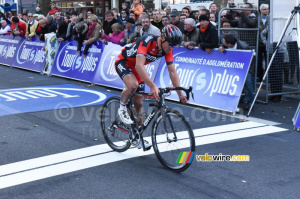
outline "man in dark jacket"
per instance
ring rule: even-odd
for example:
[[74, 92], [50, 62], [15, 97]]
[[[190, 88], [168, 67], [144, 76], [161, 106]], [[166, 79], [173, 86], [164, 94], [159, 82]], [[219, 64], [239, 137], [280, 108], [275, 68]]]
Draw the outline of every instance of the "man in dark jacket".
[[176, 26], [180, 29], [181, 32], [184, 32], [184, 24], [181, 20], [180, 22], [180, 18], [179, 15], [177, 11], [174, 11], [170, 13], [171, 24], [175, 25]]
[[[257, 28], [258, 24], [258, 20], [255, 14], [248, 10], [243, 10], [245, 11], [238, 10], [237, 13], [239, 13], [240, 17], [238, 20], [234, 20], [232, 21], [232, 25], [233, 27], [244, 28]], [[256, 45], [257, 35], [257, 31], [255, 30], [253, 31], [248, 31], [244, 33], [246, 34], [240, 34], [240, 40], [247, 42], [251, 48], [254, 48]], [[245, 3], [243, 6], [243, 8], [248, 9], [253, 9], [253, 5], [249, 3]]]
[[211, 24], [208, 17], [205, 15], [200, 15], [199, 19], [200, 25], [200, 31], [198, 39], [198, 45], [199, 49], [205, 50], [208, 54], [212, 53], [213, 48], [217, 48], [218, 46], [218, 33], [214, 25]]
[[111, 26], [115, 23], [119, 23], [119, 22], [114, 16], [113, 12], [111, 11], [106, 11], [105, 16], [105, 20], [103, 24], [103, 29], [105, 34], [108, 35], [111, 33], [112, 33], [112, 31]]

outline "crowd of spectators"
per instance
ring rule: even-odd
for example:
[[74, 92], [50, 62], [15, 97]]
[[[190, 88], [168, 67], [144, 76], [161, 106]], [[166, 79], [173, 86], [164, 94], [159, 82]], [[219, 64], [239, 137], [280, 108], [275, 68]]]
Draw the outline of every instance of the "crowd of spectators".
[[[104, 20], [99, 20], [99, 16], [94, 15], [91, 11], [87, 11], [86, 16], [79, 12], [75, 11], [62, 14], [58, 8], [53, 7], [51, 11], [44, 16], [38, 7], [35, 13], [20, 13], [16, 16], [12, 16], [12, 13], [0, 13], [1, 27], [0, 34], [5, 34], [20, 35], [29, 38], [35, 35], [41, 40], [45, 39], [44, 35], [51, 32], [55, 32], [59, 41], [68, 40], [72, 38], [78, 41], [78, 46], [77, 51], [81, 54], [81, 46], [85, 45], [82, 55], [85, 57], [88, 51], [89, 46], [95, 41], [100, 40], [104, 43], [111, 42], [122, 45], [132, 43], [145, 34], [161, 35], [161, 31], [167, 24], [172, 24], [178, 27], [183, 33], [183, 40], [181, 46], [191, 50], [196, 47], [208, 53], [212, 53], [212, 49], [220, 47], [220, 52], [227, 48], [244, 49], [254, 49], [257, 33], [253, 31], [246, 34], [240, 34], [236, 31], [229, 29], [236, 28], [255, 28], [259, 25], [261, 35], [267, 28], [269, 23], [268, 21], [269, 7], [266, 3], [261, 5], [258, 13], [250, 11], [255, 7], [250, 3], [245, 3], [242, 7], [249, 10], [229, 10], [237, 6], [230, 0], [227, 5], [228, 9], [219, 14], [220, 7], [213, 2], [209, 8], [202, 6], [196, 11], [192, 11], [190, 6], [186, 6], [182, 10], [172, 9], [168, 6], [164, 9], [148, 9], [138, 0], [133, 0], [133, 4], [122, 3], [122, 8], [120, 11], [116, 8], [106, 11]], [[264, 74], [264, 70], [266, 58], [266, 45], [264, 40], [260, 38], [258, 52], [258, 64], [257, 77], [261, 80]], [[254, 70], [250, 70], [249, 75], [246, 81], [246, 90], [245, 103], [250, 104], [253, 99], [253, 84]], [[273, 101], [280, 101], [280, 96]], [[219, 35], [217, 29], [222, 28]], [[260, 21], [257, 20], [260, 13]]]

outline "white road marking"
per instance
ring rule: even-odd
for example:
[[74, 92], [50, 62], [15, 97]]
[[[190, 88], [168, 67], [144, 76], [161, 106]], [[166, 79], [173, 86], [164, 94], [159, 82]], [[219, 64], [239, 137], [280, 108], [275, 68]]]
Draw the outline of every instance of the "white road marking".
[[[81, 170], [106, 164], [136, 157], [154, 154], [153, 149], [145, 152], [136, 148], [132, 148], [122, 153], [114, 152], [109, 148], [107, 144], [102, 144], [100, 145], [61, 153], [42, 157], [23, 161], [0, 166], [0, 189], [47, 178], [72, 172]], [[196, 138], [196, 146], [231, 140], [267, 134], [285, 131], [288, 129], [272, 126], [268, 126], [263, 124], [252, 122], [245, 122], [241, 123], [238, 123], [193, 130]]]

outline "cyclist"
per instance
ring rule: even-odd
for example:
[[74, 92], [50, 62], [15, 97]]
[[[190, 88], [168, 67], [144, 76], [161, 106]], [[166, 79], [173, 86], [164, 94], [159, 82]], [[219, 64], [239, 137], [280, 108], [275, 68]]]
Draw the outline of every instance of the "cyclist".
[[[152, 95], [159, 101], [159, 89], [150, 78], [145, 70], [144, 65], [155, 61], [163, 56], [165, 56], [166, 63], [168, 68], [170, 78], [174, 87], [180, 87], [180, 81], [173, 62], [173, 47], [182, 43], [182, 33], [175, 25], [168, 25], [163, 28], [161, 36], [149, 34], [144, 35], [141, 37], [134, 43], [126, 45], [122, 50], [121, 54], [119, 54], [115, 62], [115, 69], [125, 84], [124, 89], [121, 94], [120, 107], [118, 111], [119, 116], [122, 122], [126, 124], [134, 124], [127, 111], [126, 104], [131, 96], [136, 92], [144, 93], [145, 82], [150, 87]], [[138, 116], [137, 120], [139, 125], [142, 125], [141, 113], [143, 101], [143, 96], [133, 96], [133, 102]], [[179, 98], [182, 103], [187, 103], [188, 101], [185, 95], [181, 91], [177, 91]], [[150, 149], [151, 145], [145, 139], [144, 143], [145, 149]], [[138, 146], [140, 149], [142, 146]]]

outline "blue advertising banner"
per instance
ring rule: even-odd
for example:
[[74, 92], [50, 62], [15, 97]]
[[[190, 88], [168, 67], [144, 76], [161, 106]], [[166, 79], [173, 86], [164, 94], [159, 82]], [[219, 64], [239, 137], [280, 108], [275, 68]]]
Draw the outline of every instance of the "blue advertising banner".
[[46, 53], [44, 49], [43, 49], [45, 44], [42, 40], [41, 42], [38, 37], [35, 36], [30, 39], [23, 39], [19, 46], [16, 54], [16, 58], [13, 62], [12, 65], [18, 67], [27, 69], [40, 72], [42, 71], [45, 63]]
[[51, 75], [56, 75], [79, 80], [88, 82], [92, 82], [98, 67], [102, 55], [103, 49], [102, 41], [98, 41], [90, 45], [86, 58], [83, 58], [82, 53], [84, 48], [84, 44], [80, 54], [77, 54], [77, 41], [70, 39], [72, 40], [61, 42], [51, 71]]
[[0, 63], [3, 64], [11, 66], [16, 57], [16, 52], [20, 44], [25, 38], [18, 36], [14, 37], [10, 35], [0, 36]]
[[[123, 47], [109, 42], [105, 47], [103, 54], [102, 59], [99, 66], [94, 80], [93, 83], [121, 89], [123, 89], [123, 82], [119, 76], [116, 72], [114, 63], [117, 56], [120, 54]], [[151, 63], [147, 65], [145, 65], [145, 68], [150, 78], [154, 81], [155, 76], [157, 72], [160, 61], [161, 60], [157, 60], [157, 61]], [[146, 92], [150, 92], [150, 90], [148, 86], [146, 86], [145, 90]]]
[[[234, 113], [236, 110], [250, 64], [252, 59], [253, 53], [252, 51], [230, 51], [226, 50], [223, 54], [216, 50], [215, 49], [211, 55], [202, 50], [196, 49], [192, 51], [184, 48], [175, 48], [173, 52], [174, 56], [175, 67], [180, 79], [181, 86], [186, 87], [193, 86], [193, 90], [195, 98], [195, 102], [191, 101], [189, 102], [206, 107], [223, 110]], [[155, 84], [159, 87], [172, 87], [172, 85], [164, 58], [163, 58], [155, 79]], [[179, 100], [175, 91], [169, 98], [170, 99]]]

